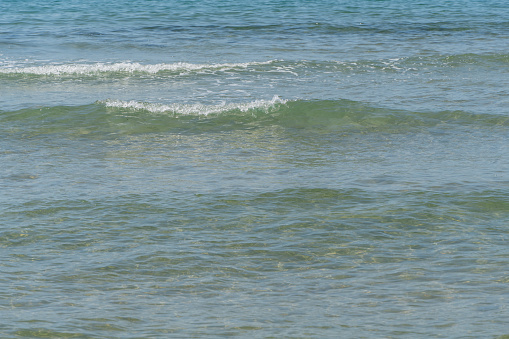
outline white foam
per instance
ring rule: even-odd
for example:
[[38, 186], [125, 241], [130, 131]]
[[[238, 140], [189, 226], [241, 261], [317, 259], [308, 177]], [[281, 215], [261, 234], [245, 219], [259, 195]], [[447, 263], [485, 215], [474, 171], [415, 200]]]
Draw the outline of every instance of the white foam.
[[113, 63], [77, 64], [48, 65], [40, 66], [14, 67], [0, 68], [0, 73], [7, 74], [23, 74], [46, 75], [92, 75], [100, 73], [137, 73], [154, 74], [165, 71], [174, 72], [181, 72], [215, 70], [225, 70], [243, 68], [259, 65], [264, 65], [273, 63], [275, 61], [267, 61], [265, 62], [231, 63], [215, 64], [200, 64], [184, 63], [180, 62], [176, 63], [144, 64], [127, 62]]
[[288, 101], [282, 99], [275, 95], [271, 100], [257, 100], [245, 103], [223, 103], [216, 105], [190, 104], [160, 104], [132, 101], [112, 100], [110, 99], [97, 102], [108, 107], [119, 108], [123, 108], [131, 110], [145, 110], [154, 113], [169, 113], [181, 115], [202, 115], [217, 114], [230, 111], [238, 110], [242, 112], [246, 112], [253, 109], [261, 109], [267, 111], [267, 112], [277, 104], [284, 104]]

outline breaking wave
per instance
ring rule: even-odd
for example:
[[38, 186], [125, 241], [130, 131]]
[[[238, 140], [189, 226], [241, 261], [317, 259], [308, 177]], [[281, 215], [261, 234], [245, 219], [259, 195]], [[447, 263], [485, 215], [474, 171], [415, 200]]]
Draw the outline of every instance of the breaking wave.
[[177, 115], [202, 115], [217, 114], [236, 111], [245, 112], [252, 110], [261, 110], [268, 111], [281, 104], [284, 104], [288, 101], [282, 99], [275, 95], [271, 100], [257, 100], [245, 103], [228, 103], [224, 102], [216, 105], [192, 104], [161, 104], [132, 101], [112, 100], [97, 101], [99, 104], [103, 104], [105, 107], [139, 111], [147, 111], [153, 113], [171, 113]]
[[17, 131], [24, 131], [23, 137], [28, 135], [53, 134], [94, 135], [100, 138], [125, 134], [189, 132], [194, 133], [220, 132], [235, 130], [278, 127], [288, 130], [303, 130], [320, 133], [427, 133], [452, 131], [466, 133], [471, 133], [476, 130], [497, 128], [502, 129], [509, 127], [509, 117], [498, 115], [473, 113], [465, 111], [442, 111], [420, 112], [380, 107], [367, 103], [342, 99], [334, 100], [286, 100], [276, 96], [269, 100], [256, 100], [247, 102], [214, 104], [210, 105], [195, 103], [176, 103], [170, 104], [115, 100], [102, 100], [92, 104], [80, 106], [60, 106], [26, 109], [14, 111], [0, 111], [1, 133], [8, 137], [15, 136]]
[[265, 62], [229, 63], [215, 64], [196, 64], [180, 62], [174, 63], [145, 64], [128, 62], [112, 63], [102, 63], [84, 64], [76, 63], [70, 64], [14, 67], [0, 68], [0, 74], [9, 75], [22, 75], [53, 76], [69, 76], [76, 75], [83, 76], [133, 74], [153, 74], [166, 73], [175, 74], [194, 72], [221, 71], [236, 69], [246, 69], [253, 66], [270, 64], [274, 61], [267, 61]]
[[98, 63], [73, 63], [67, 64], [33, 65], [29, 66], [6, 63], [0, 66], [0, 79], [5, 78], [9, 79], [39, 77], [47, 77], [59, 79], [64, 78], [69, 80], [87, 78], [93, 79], [98, 78], [154, 77], [176, 76], [192, 74], [217, 74], [223, 72], [232, 72], [287, 73], [297, 76], [315, 72], [336, 73], [396, 72], [418, 71], [425, 69], [431, 69], [450, 68], [466, 66], [470, 67], [474, 65], [487, 68], [498, 67], [506, 67], [509, 62], [509, 54], [487, 53], [489, 54], [461, 54], [427, 55], [384, 59], [334, 60], [324, 61], [302, 60], [273, 60], [258, 62], [197, 64], [181, 62], [173, 63], [144, 64], [136, 62]]

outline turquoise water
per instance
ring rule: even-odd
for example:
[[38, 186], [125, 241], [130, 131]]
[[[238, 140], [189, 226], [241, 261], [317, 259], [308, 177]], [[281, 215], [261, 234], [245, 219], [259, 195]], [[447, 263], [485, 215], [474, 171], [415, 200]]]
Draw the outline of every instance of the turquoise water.
[[0, 338], [463, 338], [506, 338], [509, 334], [509, 248], [509, 11], [504, 1], [229, 1], [39, 1], [2, 0], [0, 11]]

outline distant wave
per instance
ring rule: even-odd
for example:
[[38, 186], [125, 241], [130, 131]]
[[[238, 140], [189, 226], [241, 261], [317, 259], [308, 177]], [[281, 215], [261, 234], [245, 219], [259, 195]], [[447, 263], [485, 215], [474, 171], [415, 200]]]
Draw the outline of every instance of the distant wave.
[[174, 32], [179, 33], [183, 32], [201, 34], [205, 31], [208, 32], [226, 31], [233, 35], [239, 31], [245, 34], [277, 34], [283, 36], [292, 36], [319, 32], [322, 36], [333, 35], [340, 33], [361, 34], [409, 34], [415, 36], [433, 34], [450, 34], [458, 32], [491, 32], [502, 31], [508, 27], [509, 22], [488, 22], [484, 21], [476, 22], [469, 20], [460, 21], [456, 20], [451, 20], [415, 23], [406, 21], [383, 22], [383, 24], [362, 23], [346, 24], [336, 24], [328, 22], [316, 21], [316, 19], [306, 22], [289, 24], [285, 22], [263, 24], [215, 25], [211, 24], [207, 25], [194, 25], [190, 26], [178, 25], [154, 25], [142, 27], [141, 30], [152, 31], [158, 33]]
[[155, 74], [163, 72], [180, 73], [195, 71], [215, 71], [219, 70], [223, 71], [233, 69], [245, 69], [253, 66], [270, 64], [275, 61], [267, 61], [265, 62], [229, 63], [215, 64], [196, 64], [179, 62], [175, 63], [145, 64], [127, 62], [113, 63], [104, 63], [82, 64], [78, 63], [55, 65], [0, 68], [0, 74], [21, 75], [39, 75], [54, 76], [77, 75], [93, 76], [98, 74], [119, 73], [134, 74], [138, 73], [143, 74]]
[[102, 63], [75, 63], [55, 65], [25, 66], [13, 66], [12, 63], [7, 66], [0, 67], [0, 79], [11, 79], [33, 77], [42, 77], [51, 79], [98, 78], [131, 78], [151, 76], [156, 77], [169, 77], [193, 74], [218, 74], [222, 72], [244, 72], [289, 74], [295, 76], [302, 76], [325, 73], [351, 74], [377, 72], [391, 73], [398, 72], [413, 72], [423, 70], [469, 66], [490, 67], [506, 67], [509, 63], [509, 54], [498, 54], [494, 53], [482, 54], [466, 53], [468, 54], [445, 54], [399, 57], [384, 59], [334, 60], [324, 61], [302, 60], [273, 60], [258, 62], [197, 64], [180, 62], [174, 63], [143, 64], [136, 62]]

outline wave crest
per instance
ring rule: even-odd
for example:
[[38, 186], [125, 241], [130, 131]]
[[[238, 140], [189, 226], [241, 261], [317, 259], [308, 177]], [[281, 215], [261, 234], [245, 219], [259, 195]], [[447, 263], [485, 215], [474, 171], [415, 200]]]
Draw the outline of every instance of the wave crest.
[[199, 115], [220, 114], [226, 112], [231, 112], [235, 111], [246, 112], [252, 110], [262, 110], [267, 112], [274, 108], [280, 104], [286, 104], [287, 100], [284, 100], [277, 96], [275, 96], [270, 100], [257, 100], [245, 103], [223, 103], [215, 105], [193, 104], [159, 104], [134, 101], [111, 100], [111, 99], [96, 102], [107, 107], [114, 108], [119, 108], [137, 111], [141, 110], [153, 113], [171, 113], [177, 115]]

